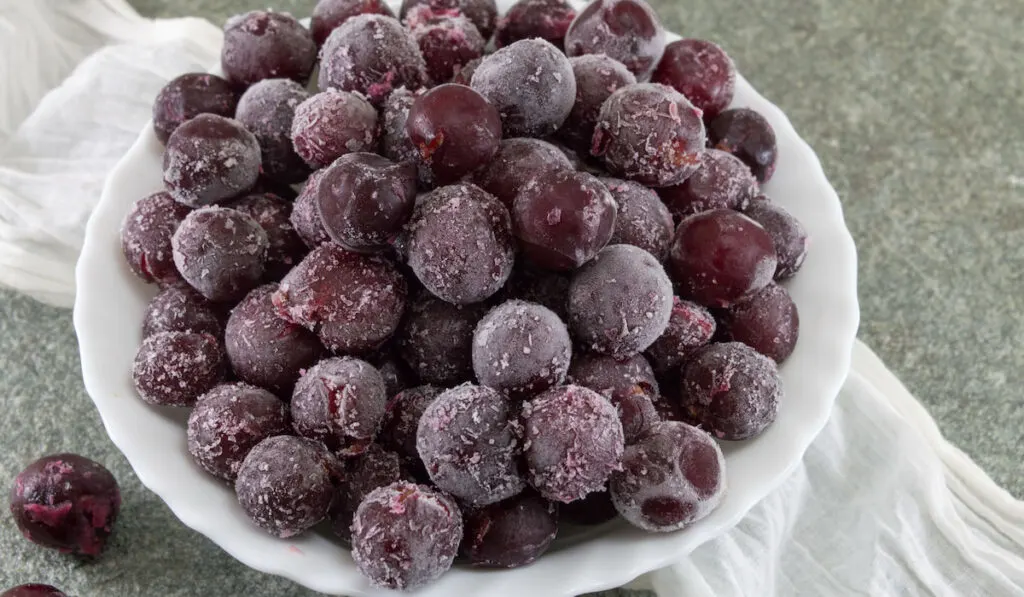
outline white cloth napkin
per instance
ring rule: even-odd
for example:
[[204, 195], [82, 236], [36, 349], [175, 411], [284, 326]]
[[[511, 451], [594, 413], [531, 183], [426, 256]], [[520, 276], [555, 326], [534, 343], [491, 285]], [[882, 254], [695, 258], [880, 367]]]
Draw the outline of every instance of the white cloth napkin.
[[[1024, 505], [995, 485], [973, 462], [942, 438], [933, 420], [869, 349], [858, 343], [851, 372], [829, 422], [792, 476], [727, 534], [703, 546], [673, 566], [646, 575], [630, 586], [652, 589], [662, 597], [788, 597], [905, 596], [1024, 597]], [[74, 297], [73, 270], [88, 215], [98, 199], [107, 172], [128, 148], [149, 117], [152, 98], [166, 81], [179, 73], [206, 69], [218, 56], [221, 32], [211, 24], [195, 19], [151, 21], [138, 17], [123, 0], [0, 0], [0, 282], [51, 304], [70, 307]]]

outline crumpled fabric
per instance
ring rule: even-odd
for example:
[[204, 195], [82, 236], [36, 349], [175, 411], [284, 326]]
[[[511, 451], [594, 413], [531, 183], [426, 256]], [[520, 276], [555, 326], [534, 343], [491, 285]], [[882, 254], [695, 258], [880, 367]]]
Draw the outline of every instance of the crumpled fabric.
[[[669, 567], [643, 576], [629, 587], [655, 591], [660, 597], [927, 597], [1024, 597], [1024, 506], [990, 480], [966, 455], [943, 439], [931, 417], [866, 346], [857, 343], [852, 370], [827, 425], [792, 476], [747, 515], [738, 526]], [[71, 306], [74, 298], [73, 272], [88, 216], [99, 197], [106, 175], [134, 141], [150, 115], [152, 99], [165, 82], [183, 72], [208, 69], [217, 59], [222, 34], [210, 23], [195, 19], [152, 21], [140, 18], [123, 0], [0, 0], [0, 282], [53, 305]]]

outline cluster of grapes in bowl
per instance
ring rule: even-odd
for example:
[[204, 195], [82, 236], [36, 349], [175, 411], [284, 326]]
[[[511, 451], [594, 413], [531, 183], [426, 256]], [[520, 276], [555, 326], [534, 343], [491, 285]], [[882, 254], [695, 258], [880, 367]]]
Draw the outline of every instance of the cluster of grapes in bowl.
[[802, 225], [759, 190], [774, 171], [778, 150], [768, 121], [751, 109], [730, 109], [736, 74], [730, 58], [714, 43], [688, 38], [670, 44], [653, 10], [641, 0], [597, 0], [577, 14], [564, 0], [522, 0], [500, 19], [492, 0], [406, 0], [398, 16], [378, 0], [321, 0], [308, 30], [288, 14], [256, 10], [226, 24], [221, 76], [185, 74], [164, 87], [154, 105], [154, 128], [164, 145], [164, 191], [137, 200], [123, 223], [121, 245], [131, 271], [162, 289], [148, 307], [132, 376], [141, 399], [155, 405], [191, 408], [186, 437], [196, 464], [233, 486], [241, 506], [255, 524], [277, 537], [293, 537], [326, 521], [374, 586], [409, 590], [435, 580], [459, 558], [473, 566], [508, 568], [529, 564], [549, 548], [561, 525], [594, 525], [620, 517], [649, 532], [678, 531], [712, 512], [726, 493], [725, 461], [718, 442], [753, 439], [774, 421], [782, 391], [776, 366], [793, 351], [798, 335], [797, 308], [780, 282], [798, 272], [807, 250]]

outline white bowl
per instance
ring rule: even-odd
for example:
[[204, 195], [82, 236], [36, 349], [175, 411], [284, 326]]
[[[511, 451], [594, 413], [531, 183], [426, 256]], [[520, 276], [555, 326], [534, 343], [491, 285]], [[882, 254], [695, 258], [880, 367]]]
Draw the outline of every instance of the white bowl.
[[[727, 531], [789, 474], [824, 425], [847, 373], [859, 317], [856, 292], [856, 251], [845, 225], [838, 196], [826, 179], [816, 155], [797, 134], [784, 114], [739, 76], [733, 106], [749, 106], [764, 115], [775, 128], [780, 156], [776, 173], [763, 190], [802, 221], [812, 238], [811, 250], [801, 272], [786, 285], [798, 307], [802, 332], [795, 351], [781, 369], [785, 392], [778, 419], [768, 431], [754, 440], [725, 445], [729, 491], [718, 510], [686, 530], [664, 534], [648, 534], [616, 522], [563, 542], [530, 566], [508, 571], [486, 571], [457, 566], [438, 581], [415, 594], [427, 596], [471, 596], [574, 595], [623, 585], [644, 573], [668, 565], [705, 542]], [[132, 148], [111, 173], [101, 200], [88, 223], [85, 245], [77, 268], [78, 293], [74, 313], [86, 389], [98, 408], [110, 438], [125, 455], [142, 482], [163, 499], [179, 519], [252, 568], [285, 577], [322, 593], [356, 596], [392, 594], [372, 587], [357, 571], [346, 548], [315, 532], [290, 540], [274, 539], [251, 524], [238, 505], [232, 489], [196, 467], [186, 448], [183, 410], [152, 408], [136, 397], [131, 378], [132, 362], [141, 340], [140, 321], [155, 289], [140, 282], [127, 268], [120, 251], [118, 227], [133, 201], [161, 189], [161, 146], [148, 125]]]

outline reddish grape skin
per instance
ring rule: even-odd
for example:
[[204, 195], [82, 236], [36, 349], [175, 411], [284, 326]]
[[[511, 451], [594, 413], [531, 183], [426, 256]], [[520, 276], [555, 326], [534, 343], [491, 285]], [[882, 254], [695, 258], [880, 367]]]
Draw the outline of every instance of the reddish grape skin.
[[352, 526], [352, 556], [359, 571], [376, 587], [411, 591], [437, 579], [451, 567], [463, 535], [462, 514], [456, 502], [444, 494], [426, 486], [403, 482], [398, 482], [372, 491], [359, 505]]
[[564, 323], [550, 310], [540, 305], [512, 299], [491, 310], [478, 324], [473, 336], [472, 357], [474, 373], [480, 383], [507, 393], [514, 398], [527, 398], [563, 382], [571, 361], [572, 342]]
[[200, 207], [231, 199], [247, 192], [256, 184], [260, 174], [262, 157], [260, 147], [256, 137], [237, 121], [212, 114], [201, 114], [179, 126], [169, 138], [163, 158], [163, 180], [167, 191], [179, 202], [190, 207]]
[[322, 343], [331, 351], [345, 353], [363, 353], [377, 349], [397, 331], [406, 304], [407, 290], [405, 279], [392, 262], [381, 257], [356, 254], [331, 243], [327, 243], [316, 248], [284, 278], [272, 299], [281, 317], [317, 333]]
[[319, 192], [319, 188], [325, 170], [320, 170], [315, 172], [310, 176], [305, 185], [293, 204], [290, 221], [296, 232], [309, 249], [313, 249], [331, 240], [322, 222], [317, 205], [317, 196]]
[[464, 538], [459, 550], [473, 566], [493, 568], [516, 568], [530, 564], [546, 552], [556, 536], [558, 528], [558, 506], [531, 491], [527, 491], [505, 501], [480, 508], [467, 511], [464, 518]]
[[513, 408], [507, 398], [494, 389], [467, 383], [445, 391], [429, 403], [419, 421], [416, 439], [417, 451], [434, 485], [450, 494], [463, 504], [473, 507], [479, 507], [505, 500], [519, 494], [527, 485], [519, 470], [522, 431]]
[[308, 177], [309, 169], [293, 148], [290, 134], [297, 107], [308, 98], [309, 94], [301, 84], [289, 79], [265, 79], [251, 86], [241, 97], [235, 117], [255, 136], [260, 146], [262, 158], [262, 174], [270, 179], [289, 184], [300, 182]]
[[650, 365], [642, 355], [619, 360], [609, 356], [584, 353], [576, 353], [568, 373], [568, 379], [570, 383], [586, 387], [602, 395], [616, 407], [623, 429], [626, 445], [632, 444], [646, 433], [654, 423], [661, 420], [653, 404], [659, 394], [658, 382]]
[[778, 262], [777, 268], [774, 276], [777, 281], [791, 278], [802, 266], [808, 251], [808, 239], [806, 231], [800, 222], [781, 206], [769, 200], [762, 195], [763, 199], [754, 200], [744, 211], [746, 215], [762, 226], [772, 238]]
[[153, 108], [154, 132], [161, 143], [166, 144], [174, 130], [183, 123], [202, 113], [210, 113], [229, 118], [234, 116], [239, 96], [228, 81], [218, 76], [206, 73], [188, 73], [177, 77], [166, 84], [157, 95]]
[[680, 387], [680, 403], [688, 417], [719, 439], [737, 441], [755, 437], [764, 431], [775, 419], [782, 394], [781, 380], [775, 362], [746, 345], [737, 342], [711, 344], [699, 350], [685, 366]]
[[662, 263], [667, 258], [674, 232], [674, 224], [671, 214], [656, 192], [637, 183], [611, 178], [600, 178], [612, 195], [618, 206], [615, 229], [609, 244], [628, 244], [645, 250]]
[[265, 265], [264, 280], [273, 281], [279, 280], [298, 263], [303, 259], [308, 252], [306, 245], [294, 228], [290, 220], [293, 205], [274, 194], [250, 195], [229, 205], [231, 208], [251, 217], [262, 227], [268, 238], [267, 259]]
[[779, 363], [785, 361], [794, 350], [799, 336], [799, 317], [797, 308], [786, 289], [778, 284], [771, 283], [759, 292], [721, 312], [719, 316], [719, 326], [724, 339], [743, 343]]
[[544, 137], [553, 134], [561, 127], [572, 110], [576, 93], [576, 84], [571, 65], [566, 57], [552, 44], [541, 39], [528, 39], [513, 43], [484, 58], [472, 77], [471, 86], [495, 106], [501, 116], [505, 137]]
[[425, 88], [414, 92], [402, 87], [393, 91], [388, 97], [381, 109], [383, 118], [382, 149], [382, 155], [396, 162], [403, 162], [410, 161], [418, 165], [418, 178], [420, 190], [428, 191], [436, 187], [432, 172], [421, 162], [419, 150], [410, 139], [406, 131], [406, 124], [409, 112], [416, 98], [426, 92]]
[[566, 53], [571, 57], [587, 54], [605, 54], [622, 63], [640, 79], [645, 79], [655, 67], [661, 58], [666, 45], [666, 33], [653, 9], [643, 0], [594, 0], [581, 11], [566, 33], [565, 44]]
[[122, 252], [129, 267], [136, 276], [149, 283], [168, 285], [181, 281], [181, 277], [174, 265], [171, 244], [171, 239], [178, 226], [192, 210], [176, 202], [172, 196], [165, 192], [159, 192], [138, 200], [133, 205], [123, 221], [120, 232]]
[[313, 11], [310, 26], [312, 37], [318, 48], [323, 45], [331, 32], [349, 19], [360, 14], [379, 14], [391, 17], [396, 16], [384, 0], [319, 0]]
[[677, 375], [685, 361], [698, 349], [710, 342], [716, 331], [716, 321], [710, 312], [705, 308], [692, 302], [673, 297], [673, 304], [668, 326], [661, 336], [647, 349], [647, 355], [655, 371], [660, 375], [671, 376]]
[[498, 49], [524, 39], [540, 38], [563, 50], [566, 33], [577, 14], [570, 4], [564, 0], [519, 0], [498, 20], [495, 36], [495, 44]]
[[582, 499], [559, 505], [559, 515], [562, 520], [573, 524], [585, 526], [593, 526], [602, 524], [617, 518], [618, 514], [607, 491], [597, 491], [589, 494]]
[[680, 185], [662, 188], [658, 193], [664, 203], [677, 221], [697, 213], [719, 209], [745, 210], [758, 191], [758, 184], [745, 164], [731, 154], [715, 149], [707, 149], [701, 157], [701, 167]]
[[511, 272], [515, 256], [515, 248], [508, 211], [499, 201], [469, 182], [436, 189], [418, 204], [408, 228], [408, 264], [422, 284], [434, 295], [453, 304], [470, 304], [482, 301], [496, 293], [504, 284]]
[[189, 416], [187, 428], [188, 449], [194, 461], [207, 472], [222, 479], [233, 482], [247, 454], [258, 444], [266, 438], [292, 433], [288, 405], [266, 390], [242, 383], [218, 385], [199, 399]]
[[340, 158], [325, 170], [319, 181], [316, 202], [322, 225], [333, 240], [347, 249], [360, 252], [380, 252], [387, 248], [411, 217], [416, 197], [416, 168], [410, 163], [394, 163], [380, 156], [369, 153], [350, 153]]
[[422, 10], [427, 14], [409, 20], [416, 23], [411, 30], [424, 58], [428, 77], [435, 83], [444, 83], [450, 81], [464, 65], [483, 56], [487, 41], [472, 22], [462, 15], [437, 14], [428, 7], [420, 6], [413, 9], [416, 13]]
[[357, 454], [372, 440], [379, 430], [384, 417], [387, 402], [386, 389], [380, 373], [368, 362], [349, 357], [338, 357], [324, 360], [304, 372], [296, 383], [291, 402], [291, 411], [294, 429], [299, 435], [322, 442], [332, 451], [346, 455]]
[[720, 448], [711, 436], [698, 428], [679, 422], [663, 422], [655, 425], [641, 441], [626, 448], [622, 461], [622, 470], [612, 474], [610, 482], [610, 494], [617, 510], [628, 522], [646, 531], [667, 532], [683, 528], [705, 517], [718, 507], [726, 492], [725, 460]]
[[670, 253], [671, 267], [681, 298], [688, 299], [707, 307], [724, 308], [756, 293], [771, 281], [777, 266], [777, 259], [771, 236], [753, 220], [735, 211], [722, 209], [699, 213], [683, 220], [677, 229]]
[[723, 112], [709, 123], [707, 131], [708, 146], [733, 154], [747, 165], [759, 183], [764, 183], [771, 179], [775, 169], [778, 155], [776, 138], [773, 128], [761, 114], [749, 108], [735, 108]]
[[652, 187], [662, 187], [680, 184], [699, 169], [705, 143], [705, 131], [700, 112], [683, 96], [670, 87], [656, 84], [638, 84], [620, 88], [610, 96], [602, 106], [594, 133], [591, 153], [602, 158], [604, 164], [612, 174]]
[[230, 18], [224, 27], [224, 40], [221, 56], [221, 67], [228, 80], [241, 87], [247, 87], [264, 79], [287, 78], [302, 83], [308, 80], [317, 58], [317, 48], [308, 30], [289, 14], [269, 11], [253, 11]]
[[319, 82], [319, 90], [335, 89], [361, 93], [375, 106], [380, 106], [394, 89], [405, 86], [415, 90], [426, 82], [425, 62], [418, 47], [411, 34], [394, 18], [378, 14], [361, 14], [347, 20], [330, 34], [322, 49]]
[[619, 469], [624, 447], [623, 430], [614, 406], [598, 393], [580, 386], [569, 385], [553, 388], [524, 404], [522, 415], [526, 438], [524, 453], [530, 483], [543, 497], [556, 502], [568, 503], [582, 498], [594, 491], [603, 490], [610, 473]]
[[577, 268], [593, 258], [609, 241], [614, 231], [617, 207], [611, 194], [601, 181], [588, 173], [568, 171], [550, 171], [541, 174], [524, 187], [514, 202], [513, 215], [515, 231], [525, 255], [537, 266], [556, 271], [569, 271]]
[[204, 333], [220, 338], [224, 331], [224, 320], [216, 306], [186, 284], [181, 283], [167, 288], [151, 300], [147, 307], [143, 322], [142, 331], [144, 338], [160, 332], [185, 332]]
[[275, 537], [284, 539], [298, 535], [313, 527], [326, 517], [335, 494], [335, 486], [340, 477], [338, 463], [321, 443], [303, 438], [284, 435], [267, 438], [251, 449], [241, 465], [234, 485], [239, 503], [252, 522]]
[[650, 81], [673, 87], [689, 99], [698, 109], [702, 110], [705, 121], [710, 121], [727, 108], [732, 101], [735, 89], [736, 70], [733, 62], [721, 47], [709, 41], [698, 39], [681, 39], [667, 45], [663, 56], [652, 76]]
[[400, 481], [407, 480], [399, 455], [386, 450], [375, 444], [370, 444], [364, 452], [342, 462], [344, 481], [340, 485], [329, 515], [333, 532], [347, 543], [351, 542], [351, 526], [358, 507], [368, 494], [378, 488], [387, 486]]
[[600, 252], [595, 259], [577, 271], [571, 281], [568, 300], [569, 324], [576, 341], [592, 351], [624, 359], [643, 351], [663, 333], [669, 322], [672, 306], [672, 284], [660, 263], [649, 253], [631, 245], [611, 245]]
[[409, 138], [419, 151], [419, 159], [432, 173], [438, 184], [451, 184], [490, 162], [498, 150], [502, 135], [502, 122], [497, 110], [480, 94], [469, 87], [452, 84], [446, 84], [434, 88], [416, 98], [409, 112], [405, 127]]
[[483, 304], [461, 306], [453, 305], [424, 292], [411, 303], [398, 340], [399, 351], [403, 359], [424, 383], [450, 387], [471, 379], [473, 375], [472, 360], [472, 341], [474, 330], [487, 309]]
[[570, 171], [574, 169], [570, 161], [559, 148], [543, 140], [530, 138], [512, 138], [502, 140], [496, 153], [490, 163], [476, 173], [474, 182], [501, 201], [509, 210], [513, 209], [514, 201], [520, 190], [532, 182], [542, 173], [559, 170]]
[[117, 520], [121, 503], [121, 495], [117, 481], [109, 471], [99, 463], [78, 455], [64, 453], [46, 456], [32, 463], [17, 475], [10, 493], [10, 511], [18, 528], [26, 539], [38, 545], [81, 556], [95, 557], [101, 554]]
[[559, 138], [577, 151], [589, 154], [595, 128], [599, 118], [601, 107], [611, 94], [623, 87], [637, 83], [636, 77], [621, 63], [603, 54], [588, 54], [570, 58], [576, 82], [576, 98], [571, 112], [557, 134]]
[[222, 381], [226, 373], [226, 359], [219, 341], [211, 335], [186, 332], [161, 332], [148, 337], [142, 342], [135, 359], [132, 372], [134, 385], [139, 396], [147, 403], [159, 406], [192, 406], [200, 396]]
[[315, 169], [326, 168], [343, 155], [360, 152], [372, 152], [377, 150], [380, 133], [377, 110], [359, 94], [329, 89], [309, 98], [296, 108], [290, 134], [295, 150], [308, 165]]
[[271, 391], [286, 400], [290, 399], [294, 386], [302, 371], [316, 364], [326, 352], [315, 334], [297, 325], [279, 318], [271, 297], [278, 287], [275, 283], [254, 289], [232, 312], [227, 324], [225, 334], [225, 348], [234, 373], [241, 380]]
[[203, 296], [212, 301], [229, 303], [238, 301], [257, 285], [264, 274], [269, 243], [268, 235], [255, 219], [239, 211], [221, 207], [206, 207], [190, 213], [179, 226], [172, 239], [174, 263], [184, 279]]
[[420, 420], [424, 412], [431, 402], [443, 392], [442, 388], [430, 385], [423, 385], [404, 390], [391, 398], [388, 403], [384, 420], [378, 439], [384, 447], [399, 454], [411, 470], [425, 473], [416, 447], [416, 437]]
[[403, 0], [399, 15], [411, 27], [416, 25], [416, 21], [409, 21], [410, 15], [415, 16], [417, 12], [424, 14], [420, 11], [414, 11], [415, 7], [424, 6], [430, 8], [432, 13], [439, 14], [462, 14], [472, 22], [484, 39], [490, 39], [494, 31], [498, 13], [498, 9], [494, 0]]
[[50, 585], [36, 584], [24, 584], [9, 589], [0, 594], [0, 597], [68, 597], [66, 594]]

